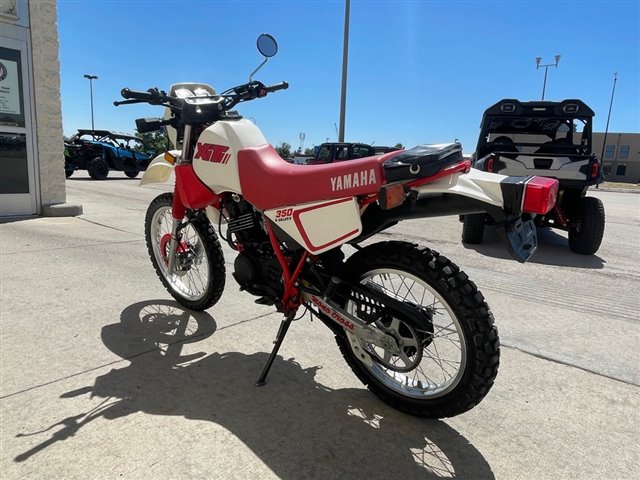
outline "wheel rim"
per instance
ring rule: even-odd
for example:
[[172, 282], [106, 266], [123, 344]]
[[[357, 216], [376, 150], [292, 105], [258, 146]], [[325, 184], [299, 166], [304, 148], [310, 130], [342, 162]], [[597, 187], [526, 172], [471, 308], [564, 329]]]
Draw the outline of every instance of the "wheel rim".
[[[429, 335], [422, 349], [422, 354], [413, 370], [400, 372], [386, 367], [374, 358], [383, 358], [382, 350], [370, 343], [363, 340], [358, 340], [362, 348], [370, 353], [374, 359], [372, 366], [362, 363], [374, 376], [388, 388], [405, 396], [419, 399], [436, 398], [445, 395], [457, 386], [463, 375], [467, 357], [467, 349], [463, 331], [457, 317], [450, 306], [439, 293], [421, 279], [406, 272], [392, 269], [380, 269], [366, 273], [360, 280], [362, 284], [372, 283], [386, 294], [398, 300], [425, 307], [432, 313], [433, 335]], [[397, 338], [392, 331], [403, 321], [393, 321], [390, 328], [382, 328], [385, 332]], [[347, 303], [347, 311], [355, 313], [353, 304]], [[404, 366], [400, 358], [399, 368]]]
[[170, 238], [173, 220], [170, 206], [160, 207], [154, 214], [151, 223], [150, 239], [152, 243], [152, 248], [156, 263], [161, 273], [171, 288], [182, 297], [191, 301], [197, 301], [204, 297], [207, 292], [210, 279], [209, 261], [202, 238], [192, 224], [186, 225], [181, 231], [181, 238], [178, 244], [178, 251], [177, 264], [178, 272], [168, 275], [168, 249], [167, 234]]

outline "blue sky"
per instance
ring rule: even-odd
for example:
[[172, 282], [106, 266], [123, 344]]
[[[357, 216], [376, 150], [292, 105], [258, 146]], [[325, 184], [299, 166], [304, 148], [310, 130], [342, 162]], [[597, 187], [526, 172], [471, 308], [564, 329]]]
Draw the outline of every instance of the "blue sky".
[[[640, 132], [640, 1], [351, 1], [346, 127], [346, 140], [388, 145], [399, 142], [409, 147], [419, 144], [447, 142], [459, 139], [467, 152], [474, 151], [483, 110], [502, 98], [540, 100], [545, 69], [536, 70], [535, 57], [542, 57], [544, 63], [553, 63], [555, 54], [563, 55], [557, 68], [549, 67], [545, 99], [581, 98], [596, 111], [595, 130], [604, 132], [615, 71], [618, 75], [609, 132]], [[96, 74], [100, 79], [93, 81], [95, 127], [133, 133], [135, 118], [162, 115], [162, 108], [146, 106], [113, 107], [122, 87], [144, 90], [152, 86], [167, 90], [170, 84], [185, 81], [208, 83], [220, 91], [245, 81], [261, 60], [254, 44], [259, 33], [268, 32], [278, 39], [279, 51], [255, 77], [267, 84], [288, 80], [291, 88], [240, 106], [240, 113], [254, 120], [272, 145], [285, 141], [297, 149], [301, 132], [305, 132], [305, 148], [336, 138], [339, 119], [344, 13], [344, 1], [320, 1], [58, 0], [63, 122], [65, 135], [91, 126], [89, 84], [82, 74]]]

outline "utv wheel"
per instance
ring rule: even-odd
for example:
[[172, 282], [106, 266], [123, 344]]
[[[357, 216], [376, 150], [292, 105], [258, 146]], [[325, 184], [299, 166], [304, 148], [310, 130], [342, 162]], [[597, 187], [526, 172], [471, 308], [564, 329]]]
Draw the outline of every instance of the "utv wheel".
[[[435, 251], [404, 242], [382, 242], [364, 248], [349, 258], [345, 265], [346, 278], [355, 283], [360, 283], [403, 303], [407, 306], [420, 312], [420, 321], [408, 320], [401, 314], [385, 314], [369, 325], [395, 338], [401, 348], [400, 353], [392, 353], [366, 340], [358, 338], [347, 332], [336, 336], [336, 340], [346, 361], [360, 380], [384, 402], [404, 412], [417, 416], [435, 418], [454, 416], [469, 410], [479, 403], [491, 389], [498, 371], [499, 359], [499, 338], [489, 307], [473, 282], [457, 266]], [[356, 315], [358, 308], [353, 299], [347, 299], [342, 308]], [[371, 356], [370, 362], [365, 361], [364, 355]]]
[[605, 217], [604, 206], [600, 199], [593, 197], [581, 197], [578, 202], [577, 212], [575, 222], [575, 227], [569, 231], [569, 247], [573, 252], [586, 255], [590, 255], [595, 254], [600, 247], [604, 232], [605, 224]]
[[225, 267], [222, 249], [214, 229], [203, 212], [193, 212], [189, 222], [180, 230], [177, 248], [175, 271], [171, 274], [168, 273], [168, 262], [173, 218], [172, 213], [173, 194], [165, 193], [155, 198], [148, 207], [145, 220], [145, 236], [150, 258], [158, 276], [169, 293], [184, 307], [194, 310], [204, 310], [212, 306], [219, 300], [225, 286]]
[[68, 178], [72, 176], [74, 172], [74, 170], [66, 169], [65, 170], [65, 177]]
[[109, 166], [105, 159], [98, 157], [88, 163], [87, 170], [91, 178], [95, 180], [103, 180], [107, 178], [109, 171]]
[[478, 244], [482, 243], [485, 225], [486, 214], [482, 213], [483, 214], [468, 214], [464, 216], [462, 234], [462, 242], [470, 244]]
[[139, 173], [139, 170], [127, 170], [126, 172], [125, 170], [125, 175], [130, 178], [132, 178], [132, 179], [137, 177]]

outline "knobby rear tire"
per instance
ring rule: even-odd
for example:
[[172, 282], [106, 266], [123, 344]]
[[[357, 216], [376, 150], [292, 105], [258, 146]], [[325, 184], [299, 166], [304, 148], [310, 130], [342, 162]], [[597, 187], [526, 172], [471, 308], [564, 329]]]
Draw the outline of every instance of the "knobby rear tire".
[[[381, 242], [362, 249], [349, 258], [345, 265], [346, 277], [351, 281], [364, 283], [365, 279], [388, 275], [396, 275], [409, 289], [418, 284], [429, 292], [435, 292], [433, 306], [438, 296], [443, 305], [442, 309], [433, 309], [449, 315], [453, 320], [449, 329], [459, 329], [460, 348], [462, 360], [456, 377], [437, 394], [437, 385], [425, 387], [420, 381], [414, 388], [404, 384], [403, 375], [389, 370], [374, 362], [374, 369], [358, 359], [345, 335], [337, 335], [336, 340], [343, 356], [356, 375], [375, 395], [388, 404], [404, 412], [421, 417], [440, 418], [454, 416], [470, 410], [485, 397], [493, 385], [499, 366], [499, 338], [492, 314], [482, 294], [464, 272], [445, 257], [427, 248], [403, 242]], [[426, 370], [433, 366], [428, 359], [438, 359], [439, 354], [428, 353], [429, 346], [425, 346], [420, 370], [406, 374], [406, 382], [416, 382], [416, 377], [422, 373], [422, 364]], [[438, 338], [434, 335], [432, 341], [447, 346], [452, 334], [446, 333]], [[402, 301], [421, 304], [420, 298], [399, 294], [406, 298]], [[442, 332], [439, 327], [435, 327], [437, 315], [433, 315], [432, 332]], [[429, 307], [430, 300], [425, 298], [423, 293], [424, 306]]]
[[[217, 235], [214, 229], [203, 212], [197, 213], [185, 229], [193, 229], [190, 236], [192, 240], [184, 243], [203, 257], [202, 262], [205, 269], [202, 273], [205, 278], [199, 286], [196, 282], [189, 286], [188, 276], [193, 274], [197, 276], [200, 271], [200, 264], [195, 264], [182, 276], [174, 274], [168, 277], [166, 263], [162, 257], [166, 252], [161, 252], [161, 240], [164, 235], [171, 232], [171, 216], [173, 197], [173, 193], [164, 193], [155, 198], [148, 207], [145, 219], [145, 237], [150, 258], [156, 273], [167, 290], [181, 305], [192, 310], [201, 311], [211, 307], [220, 299], [225, 285], [225, 266], [223, 252]], [[188, 289], [194, 285], [198, 290], [192, 293]]]

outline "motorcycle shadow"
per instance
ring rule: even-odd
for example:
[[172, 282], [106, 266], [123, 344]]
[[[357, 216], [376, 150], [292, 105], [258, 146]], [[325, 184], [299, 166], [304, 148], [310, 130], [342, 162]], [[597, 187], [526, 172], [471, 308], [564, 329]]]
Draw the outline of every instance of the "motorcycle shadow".
[[[606, 261], [597, 255], [583, 255], [574, 253], [569, 249], [566, 235], [549, 228], [537, 228], [538, 248], [528, 263], [591, 269], [603, 269]], [[502, 259], [511, 259], [502, 240], [495, 229], [486, 228], [482, 244], [475, 245], [463, 243], [464, 248], [473, 250], [482, 255]]]
[[[267, 359], [268, 353], [245, 354], [240, 352], [183, 355], [182, 348], [186, 343], [199, 341], [215, 333], [215, 321], [208, 313], [187, 311], [173, 302], [138, 303], [122, 311], [121, 322], [103, 328], [102, 339], [107, 347], [131, 362], [127, 367], [115, 369], [96, 378], [94, 385], [63, 394], [62, 399], [89, 393], [107, 402], [88, 413], [70, 417], [39, 433], [61, 426], [48, 440], [15, 459], [21, 462], [53, 443], [73, 437], [77, 431], [96, 418], [115, 420], [139, 412], [155, 415], [172, 415], [219, 424], [236, 436], [281, 479], [315, 478], [455, 478], [495, 479], [491, 468], [480, 452], [455, 430], [441, 421], [420, 419], [397, 412], [379, 401], [365, 389], [331, 389], [317, 382], [314, 378], [319, 367], [304, 368], [293, 359], [276, 358], [266, 387], [255, 387], [253, 383]], [[214, 462], [216, 457], [228, 458], [227, 446], [209, 450]]]

